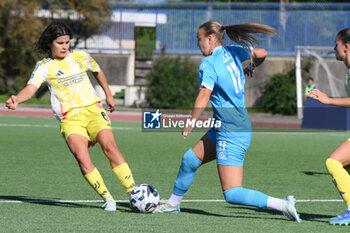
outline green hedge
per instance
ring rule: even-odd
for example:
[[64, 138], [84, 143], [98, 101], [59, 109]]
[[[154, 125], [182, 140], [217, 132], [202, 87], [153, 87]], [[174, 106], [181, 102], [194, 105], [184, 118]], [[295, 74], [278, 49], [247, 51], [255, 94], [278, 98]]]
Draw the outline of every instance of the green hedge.
[[189, 109], [193, 107], [194, 102], [199, 90], [198, 77], [198, 66], [191, 62], [190, 62], [188, 58], [182, 58], [178, 57], [174, 58], [162, 56], [155, 61], [152, 72], [149, 73], [146, 77], [149, 82], [149, 84], [146, 97], [150, 107], [155, 108], [178, 109]]
[[273, 75], [264, 83], [263, 88], [263, 93], [262, 97], [258, 100], [257, 105], [258, 109], [264, 112], [269, 112], [274, 114], [291, 115], [295, 115], [297, 110], [296, 99], [296, 87], [295, 76], [288, 76], [287, 74], [279, 73]]
[[[290, 115], [294, 115], [297, 113], [296, 86], [295, 69], [294, 64], [290, 64], [289, 68], [286, 69], [286, 71], [272, 75], [268, 80], [263, 83], [262, 88], [262, 95], [257, 101], [255, 106], [259, 112], [267, 112], [275, 114]], [[304, 77], [304, 83], [306, 83], [307, 78], [310, 77], [310, 70], [314, 63], [315, 59], [311, 57], [302, 60], [301, 67], [302, 73], [302, 77]]]

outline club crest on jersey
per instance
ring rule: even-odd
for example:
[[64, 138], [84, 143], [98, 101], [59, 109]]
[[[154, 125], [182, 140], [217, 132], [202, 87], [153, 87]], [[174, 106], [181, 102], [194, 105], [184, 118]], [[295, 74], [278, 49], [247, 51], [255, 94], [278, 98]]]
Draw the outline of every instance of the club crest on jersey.
[[62, 76], [64, 74], [60, 69], [56, 74], [55, 76], [58, 77]]
[[225, 153], [221, 152], [218, 154], [218, 159], [222, 160], [226, 160], [226, 156]]

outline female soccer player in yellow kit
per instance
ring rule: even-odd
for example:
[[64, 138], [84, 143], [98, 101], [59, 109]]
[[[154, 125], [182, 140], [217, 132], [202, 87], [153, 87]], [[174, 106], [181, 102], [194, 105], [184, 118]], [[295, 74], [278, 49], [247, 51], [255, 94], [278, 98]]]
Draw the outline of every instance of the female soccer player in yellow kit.
[[72, 37], [71, 29], [65, 24], [61, 22], [52, 22], [42, 33], [37, 43], [37, 50], [42, 53], [48, 53], [47, 57], [38, 62], [26, 86], [16, 95], [12, 95], [6, 102], [6, 106], [10, 109], [15, 110], [19, 104], [28, 100], [33, 96], [41, 85], [46, 82], [49, 88], [51, 95], [51, 103], [53, 111], [60, 123], [61, 132], [70, 150], [75, 157], [86, 180], [97, 193], [104, 199], [105, 203], [103, 206], [106, 211], [116, 211], [116, 204], [112, 196], [106, 187], [99, 172], [92, 162], [88, 151], [88, 147], [95, 142], [99, 143], [104, 153], [109, 160], [113, 172], [122, 185], [126, 192], [131, 192], [135, 185], [131, 171], [123, 156], [119, 150], [115, 141], [111, 126], [111, 123], [106, 111], [100, 104], [101, 100], [97, 95], [89, 80], [86, 72], [90, 70], [105, 92], [107, 105], [109, 106], [108, 111], [113, 112], [116, 106], [114, 99], [109, 88], [105, 75], [99, 66], [89, 54], [84, 51], [72, 51], [70, 48], [70, 40]]
[[[331, 218], [330, 224], [336, 225], [337, 224], [341, 225], [343, 224], [347, 225], [350, 224], [350, 176], [349, 174], [350, 170], [348, 169], [350, 165], [350, 137], [338, 147], [335, 150], [329, 157], [326, 161], [326, 166], [330, 175], [332, 176], [335, 185], [343, 199], [347, 205], [347, 211], [342, 215], [335, 217]], [[317, 89], [310, 90], [309, 94], [314, 95], [311, 97], [318, 100], [322, 103], [343, 107], [350, 108], [350, 39], [350, 28], [346, 28], [338, 32], [335, 41], [336, 44], [334, 48], [336, 55], [336, 60], [343, 61], [347, 68], [349, 69], [346, 76], [345, 88], [347, 92], [349, 97], [343, 98], [330, 98], [324, 93]]]

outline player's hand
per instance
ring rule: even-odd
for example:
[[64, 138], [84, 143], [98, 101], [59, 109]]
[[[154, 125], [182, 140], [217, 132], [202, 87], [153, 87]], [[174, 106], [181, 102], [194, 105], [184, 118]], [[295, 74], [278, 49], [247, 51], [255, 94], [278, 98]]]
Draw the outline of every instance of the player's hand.
[[254, 69], [251, 65], [247, 65], [244, 69], [244, 74], [250, 77], [252, 77], [254, 73], [255, 70]]
[[113, 112], [116, 108], [116, 104], [114, 99], [113, 96], [110, 96], [106, 98], [106, 104], [110, 107], [106, 109], [108, 110], [106, 111]]
[[191, 133], [192, 129], [192, 127], [190, 126], [186, 127], [185, 126], [182, 130], [182, 135], [185, 140], [187, 136]]
[[324, 104], [329, 104], [330, 100], [330, 98], [324, 93], [317, 89], [313, 89], [309, 91], [310, 97], [319, 101]]
[[18, 101], [16, 96], [14, 95], [12, 95], [5, 103], [7, 108], [13, 110], [15, 110], [16, 109], [18, 105]]

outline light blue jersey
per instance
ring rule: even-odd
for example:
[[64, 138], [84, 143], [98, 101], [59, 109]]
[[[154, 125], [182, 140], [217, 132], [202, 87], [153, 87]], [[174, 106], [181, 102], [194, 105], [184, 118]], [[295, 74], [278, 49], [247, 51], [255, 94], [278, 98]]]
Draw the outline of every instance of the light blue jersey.
[[242, 66], [242, 62], [249, 59], [249, 55], [245, 49], [240, 46], [229, 46], [225, 47], [219, 46], [214, 49], [212, 55], [202, 59], [199, 70], [200, 87], [204, 86], [212, 91], [210, 100], [214, 111], [214, 118], [221, 121], [223, 126], [223, 130], [229, 131], [244, 132], [251, 131], [251, 125], [248, 113], [245, 104], [244, 92], [245, 78]]
[[211, 55], [202, 59], [199, 69], [200, 88], [205, 87], [212, 90], [210, 99], [214, 114], [214, 120], [221, 120], [221, 128], [209, 130], [207, 134], [216, 145], [217, 163], [221, 165], [242, 166], [244, 161], [245, 153], [250, 144], [251, 138], [251, 122], [245, 104], [244, 91], [245, 79], [242, 62], [249, 59], [249, 55], [245, 49], [240, 46], [229, 46], [225, 47], [219, 46], [214, 49]]

